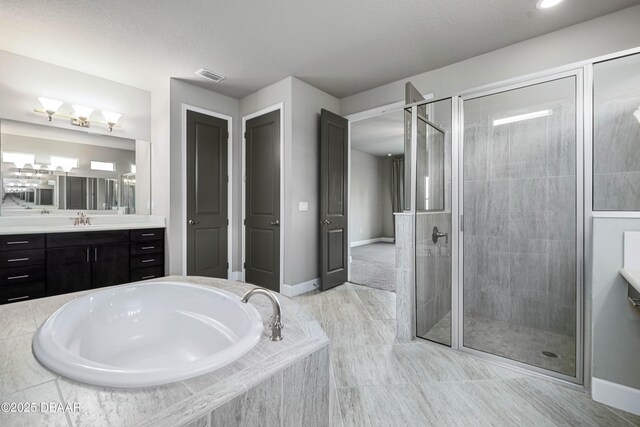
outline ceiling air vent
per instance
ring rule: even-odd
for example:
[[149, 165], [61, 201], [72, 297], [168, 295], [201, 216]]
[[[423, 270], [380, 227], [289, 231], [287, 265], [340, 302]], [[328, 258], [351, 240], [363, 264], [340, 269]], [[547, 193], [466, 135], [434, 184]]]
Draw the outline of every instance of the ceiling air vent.
[[226, 77], [216, 74], [206, 69], [202, 68], [195, 72], [195, 74], [207, 79], [211, 80], [216, 83], [223, 81]]

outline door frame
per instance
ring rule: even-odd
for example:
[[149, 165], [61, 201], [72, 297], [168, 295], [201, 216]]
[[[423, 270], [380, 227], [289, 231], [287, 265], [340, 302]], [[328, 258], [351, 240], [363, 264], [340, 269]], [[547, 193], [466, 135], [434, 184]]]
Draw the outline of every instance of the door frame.
[[190, 111], [221, 119], [226, 120], [228, 124], [227, 159], [228, 174], [227, 191], [227, 215], [229, 222], [227, 226], [227, 257], [229, 266], [227, 269], [227, 279], [231, 280], [232, 276], [232, 264], [233, 244], [232, 240], [233, 220], [232, 187], [233, 180], [232, 165], [233, 117], [227, 115], [184, 103], [181, 104], [181, 124], [182, 128], [181, 137], [182, 170], [181, 177], [181, 184], [182, 194], [181, 198], [183, 219], [181, 227], [182, 237], [181, 241], [182, 249], [182, 258], [181, 263], [183, 274], [187, 276], [187, 166], [187, 111]]
[[242, 116], [242, 134], [241, 171], [242, 175], [241, 196], [242, 213], [241, 240], [241, 264], [242, 280], [245, 281], [246, 241], [245, 243], [246, 228], [244, 222], [246, 218], [246, 140], [245, 136], [246, 128], [246, 122], [252, 119], [274, 111], [280, 110], [280, 216], [280, 225], [279, 229], [280, 247], [279, 262], [280, 266], [279, 283], [279, 288], [281, 292], [284, 281], [285, 232], [286, 219], [284, 201], [285, 192], [284, 183], [284, 143], [285, 139], [284, 106], [284, 102], [280, 102], [255, 112]]
[[584, 100], [589, 89], [585, 84], [585, 70], [583, 66], [569, 66], [541, 72], [483, 86], [460, 94], [457, 102], [458, 128], [457, 141], [452, 142], [458, 146], [458, 170], [456, 187], [458, 191], [458, 213], [459, 223], [463, 223], [464, 209], [464, 102], [474, 99], [571, 77], [575, 77], [575, 137], [576, 145], [574, 154], [576, 181], [576, 222], [575, 226], [576, 236], [576, 320], [576, 373], [575, 377], [540, 367], [464, 346], [463, 338], [464, 330], [464, 230], [458, 225], [457, 234], [458, 247], [457, 282], [458, 300], [453, 302], [459, 311], [457, 330], [452, 330], [453, 336], [457, 338], [457, 350], [474, 355], [480, 358], [527, 372], [535, 376], [554, 380], [579, 389], [587, 389], [589, 385], [590, 369], [589, 362], [590, 342], [587, 336], [590, 332], [589, 326], [585, 320], [589, 315], [585, 309], [589, 293], [586, 288], [585, 259], [588, 249], [588, 244], [586, 240], [585, 187], [587, 179], [585, 175], [585, 147], [586, 142]]
[[[347, 177], [347, 197], [349, 205], [351, 204], [351, 171], [352, 173], [351, 156], [352, 147], [351, 144], [351, 127], [353, 123], [390, 113], [403, 110], [407, 106], [403, 100], [378, 107], [343, 116], [348, 122], [348, 130], [347, 143], [348, 157], [347, 162], [348, 166]], [[349, 267], [352, 261], [351, 254], [351, 237], [349, 234], [348, 239], [347, 255]], [[352, 210], [349, 208], [347, 221], [349, 233], [351, 232], [352, 218]], [[431, 102], [434, 98], [434, 93], [426, 93], [421, 95], [425, 98], [425, 102]], [[352, 269], [348, 268], [347, 280], [351, 282]]]

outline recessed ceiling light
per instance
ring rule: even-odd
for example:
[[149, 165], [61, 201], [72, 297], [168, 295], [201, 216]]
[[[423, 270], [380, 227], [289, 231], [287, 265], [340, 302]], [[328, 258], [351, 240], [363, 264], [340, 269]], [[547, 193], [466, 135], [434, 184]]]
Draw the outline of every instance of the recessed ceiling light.
[[553, 7], [559, 4], [562, 0], [538, 0], [536, 7], [538, 9], [545, 9]]
[[195, 74], [207, 79], [214, 81], [216, 83], [223, 81], [227, 77], [219, 75], [209, 70], [202, 68], [201, 68], [195, 72]]

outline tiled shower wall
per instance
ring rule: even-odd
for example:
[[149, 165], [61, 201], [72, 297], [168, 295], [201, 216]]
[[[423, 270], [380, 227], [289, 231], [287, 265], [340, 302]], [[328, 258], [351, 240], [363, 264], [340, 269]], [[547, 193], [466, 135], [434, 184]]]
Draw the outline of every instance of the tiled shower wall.
[[593, 185], [594, 193], [594, 210], [640, 210], [640, 150], [638, 146], [640, 139], [640, 124], [632, 113], [640, 106], [640, 95], [614, 99], [596, 99], [594, 107], [594, 181]]
[[466, 124], [464, 132], [464, 305], [466, 320], [477, 316], [571, 335], [575, 335], [576, 311], [575, 242], [576, 218], [575, 122], [574, 105], [543, 105], [523, 111], [510, 111], [509, 116], [553, 107], [553, 115], [494, 127], [492, 119], [480, 123]]

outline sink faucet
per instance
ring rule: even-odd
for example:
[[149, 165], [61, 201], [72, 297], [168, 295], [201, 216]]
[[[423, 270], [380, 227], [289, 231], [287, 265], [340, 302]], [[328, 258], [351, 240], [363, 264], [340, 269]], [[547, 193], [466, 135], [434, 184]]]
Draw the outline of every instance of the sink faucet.
[[74, 219], [74, 226], [81, 225], [91, 225], [90, 220], [92, 218], [87, 217], [85, 213], [81, 212], [77, 212], [78, 216]]
[[49, 210], [44, 208], [43, 208], [40, 213], [43, 214], [50, 214]]
[[255, 294], [263, 294], [271, 300], [273, 308], [273, 313], [269, 327], [272, 331], [271, 336], [271, 341], [279, 341], [283, 339], [282, 333], [281, 333], [284, 326], [281, 322], [282, 315], [281, 314], [281, 307], [279, 302], [273, 292], [262, 288], [254, 288], [249, 291], [242, 297], [241, 302], [248, 303], [249, 299]]

